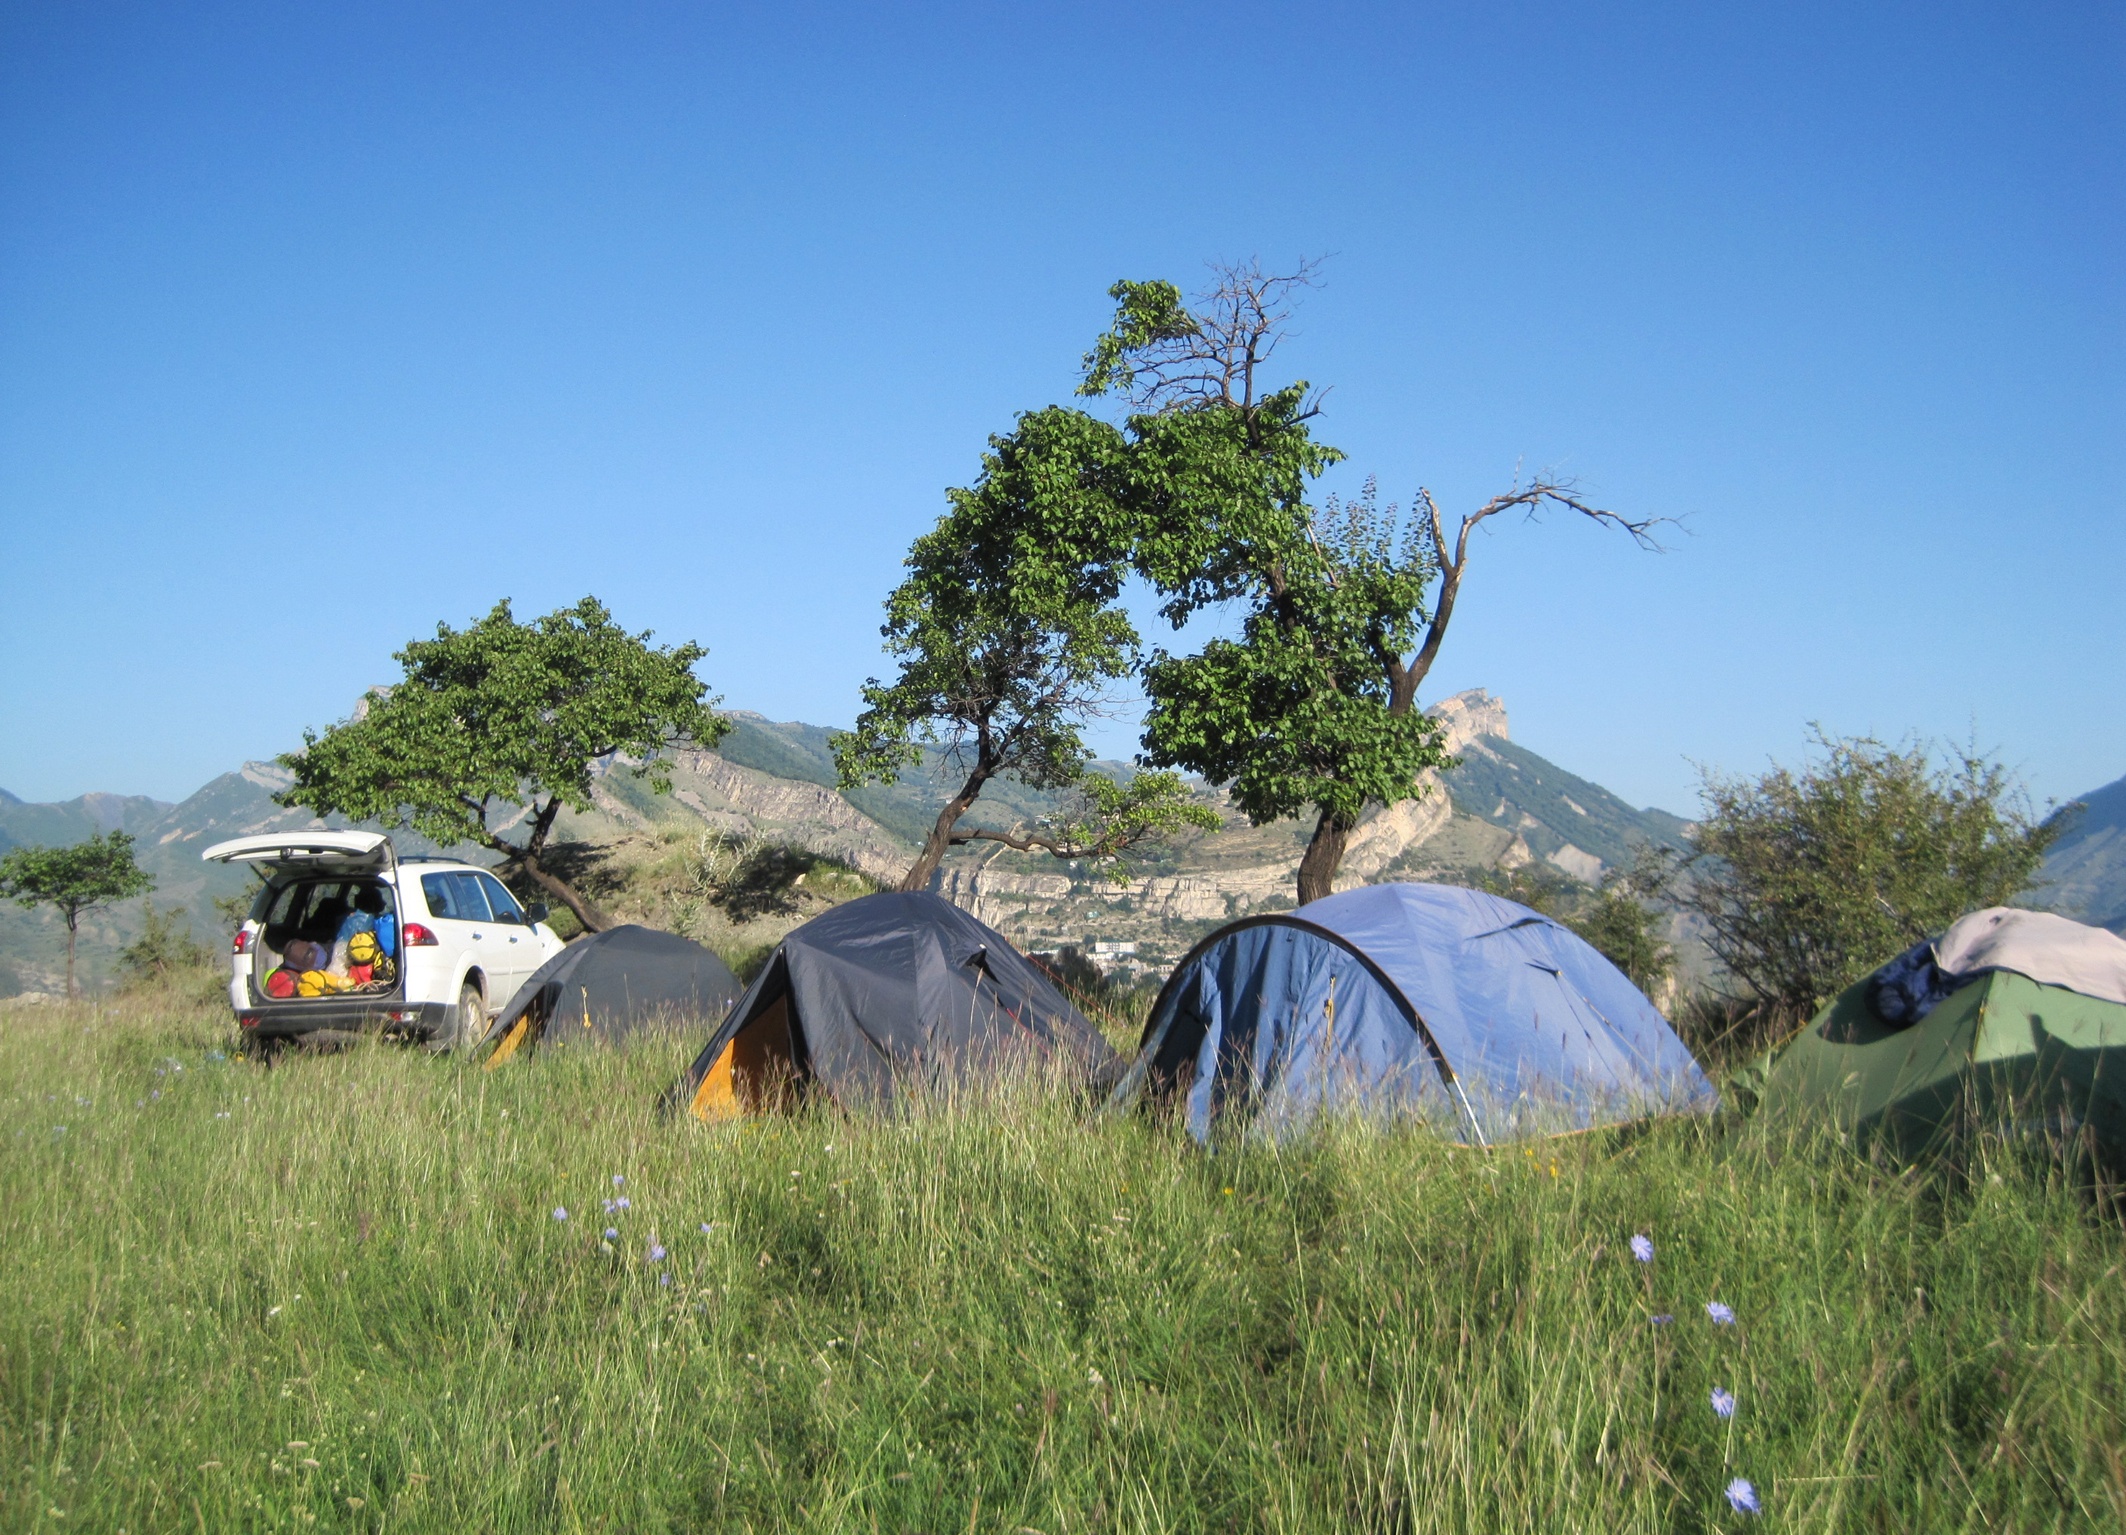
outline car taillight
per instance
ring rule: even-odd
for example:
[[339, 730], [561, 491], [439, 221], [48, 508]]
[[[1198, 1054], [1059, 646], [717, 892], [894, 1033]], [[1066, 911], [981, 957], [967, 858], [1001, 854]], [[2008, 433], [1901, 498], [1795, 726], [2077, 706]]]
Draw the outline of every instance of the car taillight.
[[420, 923], [407, 923], [403, 931], [404, 941], [409, 946], [435, 946], [439, 943], [436, 935], [429, 929]]
[[235, 936], [231, 952], [236, 955], [242, 955], [250, 951], [251, 934], [247, 928], [238, 932]]

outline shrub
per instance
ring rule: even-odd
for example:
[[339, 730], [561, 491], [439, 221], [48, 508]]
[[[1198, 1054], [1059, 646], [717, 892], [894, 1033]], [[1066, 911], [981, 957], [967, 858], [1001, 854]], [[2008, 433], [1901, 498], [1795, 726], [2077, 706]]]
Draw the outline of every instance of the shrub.
[[1682, 903], [1704, 920], [1708, 946], [1730, 975], [1760, 1002], [1796, 1021], [1887, 959], [1973, 910], [2005, 903], [2030, 887], [2055, 830], [2034, 820], [2024, 796], [2003, 767], [1967, 748], [1938, 766], [1922, 744], [1901, 750], [1868, 737], [1834, 739], [1817, 731], [1823, 757], [1797, 772], [1780, 766], [1754, 780], [1706, 773], [1701, 791], [1705, 811]]

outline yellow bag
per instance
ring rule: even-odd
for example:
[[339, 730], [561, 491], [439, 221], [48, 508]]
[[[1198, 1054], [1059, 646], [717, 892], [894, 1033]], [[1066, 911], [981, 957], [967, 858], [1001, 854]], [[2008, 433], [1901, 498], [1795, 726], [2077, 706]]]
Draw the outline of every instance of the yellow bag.
[[302, 973], [298, 981], [298, 996], [311, 997], [345, 992], [352, 989], [353, 983], [347, 979], [323, 970], [310, 970]]

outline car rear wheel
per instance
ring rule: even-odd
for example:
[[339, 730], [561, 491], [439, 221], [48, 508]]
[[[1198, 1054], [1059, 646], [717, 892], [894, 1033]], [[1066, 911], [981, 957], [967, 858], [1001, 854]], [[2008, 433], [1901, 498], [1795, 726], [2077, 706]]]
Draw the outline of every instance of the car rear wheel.
[[478, 983], [469, 978], [464, 982], [444, 1035], [443, 1046], [461, 1052], [469, 1052], [479, 1043], [486, 1030], [484, 995]]

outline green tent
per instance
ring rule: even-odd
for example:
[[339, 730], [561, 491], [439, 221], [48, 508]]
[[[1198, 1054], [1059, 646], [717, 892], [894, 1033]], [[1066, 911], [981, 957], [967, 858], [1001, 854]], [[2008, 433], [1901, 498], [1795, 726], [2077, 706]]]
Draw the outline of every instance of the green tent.
[[1931, 1148], [1961, 1129], [2037, 1132], [2061, 1140], [2088, 1138], [2108, 1163], [2126, 1163], [2126, 1007], [2000, 969], [1977, 975], [1956, 989], [1916, 1023], [1902, 1029], [1883, 1022], [1868, 1005], [1866, 980], [1841, 993], [1780, 1055], [1766, 1078], [1761, 1107], [1765, 1115], [1833, 1116], [1842, 1127], [1908, 1157]]

